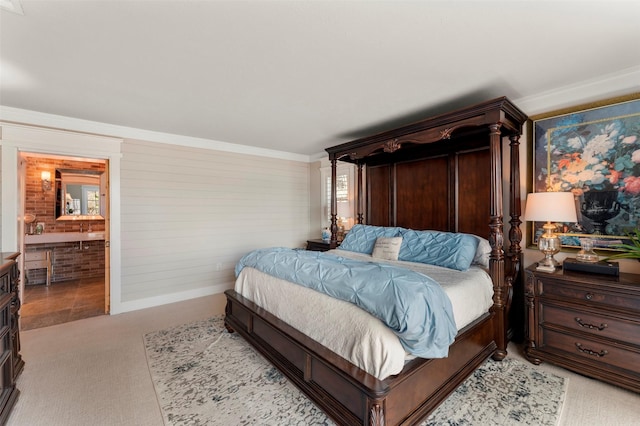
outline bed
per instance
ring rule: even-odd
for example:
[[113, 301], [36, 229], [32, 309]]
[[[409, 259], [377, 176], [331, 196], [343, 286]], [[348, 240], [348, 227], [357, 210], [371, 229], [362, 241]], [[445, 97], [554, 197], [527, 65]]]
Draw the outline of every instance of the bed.
[[[287, 311], [309, 312], [316, 299], [306, 294], [299, 300], [289, 296], [284, 307], [270, 305], [250, 288], [252, 284], [269, 280], [269, 274], [251, 265], [244, 266], [235, 290], [228, 290], [225, 323], [229, 330], [238, 332], [337, 423], [347, 425], [415, 425], [432, 411], [465, 379], [489, 357], [500, 360], [506, 356], [509, 338], [519, 327], [510, 312], [511, 303], [521, 286], [521, 252], [519, 168], [519, 139], [527, 116], [506, 98], [502, 97], [423, 120], [409, 125], [327, 149], [332, 168], [332, 188], [335, 195], [337, 162], [344, 161], [355, 163], [357, 168], [357, 226], [382, 232], [429, 232], [450, 235], [472, 235], [488, 243], [487, 264], [473, 267], [488, 277], [491, 298], [487, 306], [467, 323], [457, 324], [445, 357], [413, 357], [406, 350], [399, 370], [376, 370], [340, 350], [310, 330], [304, 332], [304, 324], [287, 317]], [[350, 252], [337, 243], [337, 204], [334, 198], [331, 203], [331, 252], [321, 254], [329, 257]], [[353, 316], [325, 315], [330, 323], [315, 327], [330, 330], [358, 329], [351, 324]], [[503, 193], [508, 193], [507, 203], [510, 214], [507, 246], [504, 234]], [[292, 294], [292, 287], [269, 287], [276, 294]], [[341, 331], [328, 334], [341, 336], [348, 333]], [[508, 188], [503, 188], [503, 179], [508, 181]], [[349, 245], [350, 232], [343, 244]], [[369, 256], [365, 251], [354, 256]]]

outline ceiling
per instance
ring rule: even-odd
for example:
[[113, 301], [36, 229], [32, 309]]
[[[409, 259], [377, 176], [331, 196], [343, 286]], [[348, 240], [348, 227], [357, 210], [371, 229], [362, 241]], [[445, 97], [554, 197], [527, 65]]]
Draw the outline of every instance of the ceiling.
[[[322, 152], [325, 148], [462, 106], [506, 95], [529, 114], [536, 113], [536, 98], [572, 87], [588, 87], [596, 80], [640, 71], [640, 1], [501, 1], [122, 1], [0, 0], [5, 4], [21, 7], [23, 14], [0, 11], [0, 106], [9, 107], [127, 127], [312, 156]], [[630, 87], [614, 87], [623, 92]]]

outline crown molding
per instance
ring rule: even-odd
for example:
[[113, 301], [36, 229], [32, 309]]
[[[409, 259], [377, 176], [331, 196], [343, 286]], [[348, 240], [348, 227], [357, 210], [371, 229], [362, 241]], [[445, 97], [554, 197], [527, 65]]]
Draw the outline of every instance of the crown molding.
[[22, 109], [0, 105], [0, 121], [64, 130], [73, 131], [126, 139], [132, 139], [190, 147], [264, 157], [308, 163], [312, 161], [310, 156], [231, 143], [213, 140], [153, 131], [86, 120]]
[[514, 104], [531, 116], [549, 111], [619, 96], [640, 92], [640, 65], [596, 78], [580, 82], [538, 94], [513, 100]]

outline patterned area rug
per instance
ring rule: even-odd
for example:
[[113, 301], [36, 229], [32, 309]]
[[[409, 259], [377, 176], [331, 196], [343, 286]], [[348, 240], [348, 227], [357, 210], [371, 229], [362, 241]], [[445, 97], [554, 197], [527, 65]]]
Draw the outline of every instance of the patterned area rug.
[[[274, 425], [334, 425], [332, 421], [236, 333], [230, 334], [224, 329], [222, 316], [144, 335], [144, 341], [151, 374], [166, 425]], [[469, 378], [423, 422], [421, 426], [444, 425], [556, 425], [560, 417], [566, 386], [566, 379], [540, 371], [519, 361], [508, 358], [501, 362], [488, 361]]]

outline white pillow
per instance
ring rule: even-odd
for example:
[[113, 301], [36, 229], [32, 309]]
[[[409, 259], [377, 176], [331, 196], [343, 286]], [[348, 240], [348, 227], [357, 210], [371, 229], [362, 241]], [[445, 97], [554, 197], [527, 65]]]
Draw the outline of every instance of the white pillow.
[[475, 256], [472, 263], [480, 265], [486, 267], [484, 268], [489, 268], [489, 260], [491, 252], [491, 247], [489, 242], [487, 239], [474, 235], [478, 239], [479, 243], [476, 252]]
[[398, 260], [398, 255], [401, 247], [402, 241], [402, 237], [391, 237], [387, 238], [383, 237], [376, 238], [376, 240], [372, 254], [372, 257], [377, 258], [388, 260]]

